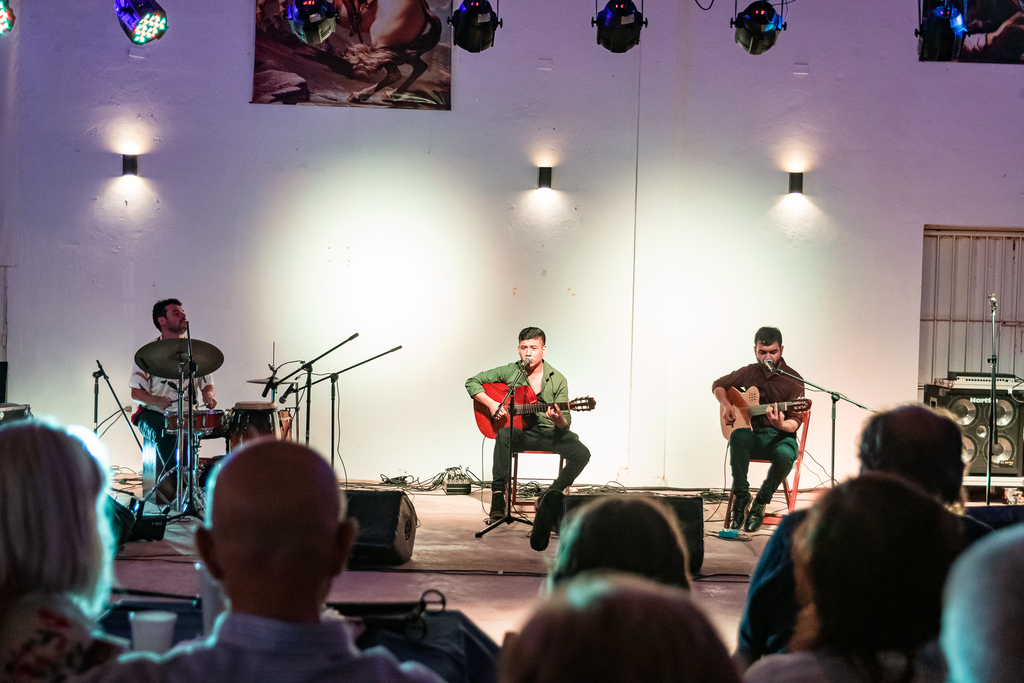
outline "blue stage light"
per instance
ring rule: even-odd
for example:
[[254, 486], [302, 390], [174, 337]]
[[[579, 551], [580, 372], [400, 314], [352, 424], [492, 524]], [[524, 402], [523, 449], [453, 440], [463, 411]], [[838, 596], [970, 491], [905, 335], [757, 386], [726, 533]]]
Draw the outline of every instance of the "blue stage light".
[[958, 58], [967, 32], [962, 13], [948, 0], [944, 4], [936, 7], [923, 17], [919, 29], [914, 31], [918, 38], [919, 61], [951, 61]]
[[325, 41], [335, 30], [338, 13], [332, 0], [295, 0], [285, 9], [285, 15], [293, 32], [304, 42], [311, 45], [318, 45]]
[[12, 30], [15, 21], [15, 17], [8, 1], [6, 0], [0, 0], [0, 36]]
[[448, 21], [453, 27], [454, 43], [459, 47], [469, 52], [478, 53], [493, 46], [496, 29], [502, 26], [503, 22], [493, 10], [488, 0], [465, 0], [459, 8], [453, 12]]
[[780, 32], [786, 29], [786, 25], [781, 17], [770, 3], [764, 0], [759, 0], [751, 4], [730, 21], [730, 25], [735, 27], [735, 42], [739, 43], [744, 50], [751, 54], [757, 55], [766, 51], [774, 45]]
[[153, 0], [115, 0], [115, 5], [118, 18], [123, 30], [132, 42], [141, 45], [162, 37], [167, 30], [167, 17], [163, 9]]
[[592, 20], [592, 26], [597, 26], [597, 43], [614, 53], [624, 53], [639, 43], [641, 29], [649, 23], [644, 19], [642, 11], [637, 9], [632, 0], [610, 0], [603, 11], [597, 12], [597, 17]]

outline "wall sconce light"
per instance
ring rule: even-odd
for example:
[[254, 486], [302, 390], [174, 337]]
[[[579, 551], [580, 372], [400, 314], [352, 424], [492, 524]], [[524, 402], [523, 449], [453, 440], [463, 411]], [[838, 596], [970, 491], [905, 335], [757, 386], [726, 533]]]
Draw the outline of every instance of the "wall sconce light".
[[546, 188], [550, 189], [552, 186], [552, 167], [539, 167], [539, 174], [538, 189], [542, 188]]
[[803, 194], [803, 172], [791, 172], [789, 175], [789, 194]]
[[126, 155], [122, 155], [122, 176], [138, 176], [138, 155]]

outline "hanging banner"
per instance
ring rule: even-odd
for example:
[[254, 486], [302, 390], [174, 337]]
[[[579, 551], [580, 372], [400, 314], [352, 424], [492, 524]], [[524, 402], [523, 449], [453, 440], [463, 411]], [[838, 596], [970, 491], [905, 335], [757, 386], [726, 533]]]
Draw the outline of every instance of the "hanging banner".
[[252, 103], [268, 104], [301, 104], [410, 109], [451, 110], [451, 30], [445, 19], [450, 11], [450, 0], [257, 0]]

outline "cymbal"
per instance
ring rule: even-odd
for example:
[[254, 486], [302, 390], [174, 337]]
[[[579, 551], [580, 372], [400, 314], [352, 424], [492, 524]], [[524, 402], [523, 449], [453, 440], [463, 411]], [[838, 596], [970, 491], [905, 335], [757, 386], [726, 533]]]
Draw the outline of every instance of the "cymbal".
[[[269, 377], [265, 378], [262, 378], [246, 380], [247, 383], [251, 383], [256, 384], [265, 385], [272, 379]], [[278, 379], [277, 384], [280, 386], [298, 385], [298, 382], [294, 380], [279, 381]]]
[[[167, 379], [178, 379], [180, 364], [188, 360], [188, 340], [184, 338], [171, 338], [158, 340], [145, 345], [135, 353], [135, 363], [148, 374]], [[196, 363], [196, 376], [208, 375], [220, 368], [224, 361], [223, 353], [216, 347], [209, 343], [193, 339], [192, 344], [193, 357]]]

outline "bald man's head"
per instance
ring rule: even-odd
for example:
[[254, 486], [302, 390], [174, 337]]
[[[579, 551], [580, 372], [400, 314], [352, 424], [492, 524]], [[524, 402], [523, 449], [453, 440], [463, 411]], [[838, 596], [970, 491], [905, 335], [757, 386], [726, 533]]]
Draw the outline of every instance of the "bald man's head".
[[205, 528], [197, 531], [197, 545], [211, 573], [222, 582], [233, 609], [290, 621], [306, 620], [290, 613], [289, 601], [307, 617], [326, 597], [332, 578], [342, 570], [354, 537], [354, 525], [345, 521], [345, 505], [332, 469], [318, 453], [290, 441], [262, 440], [242, 448], [225, 459], [213, 479]]

